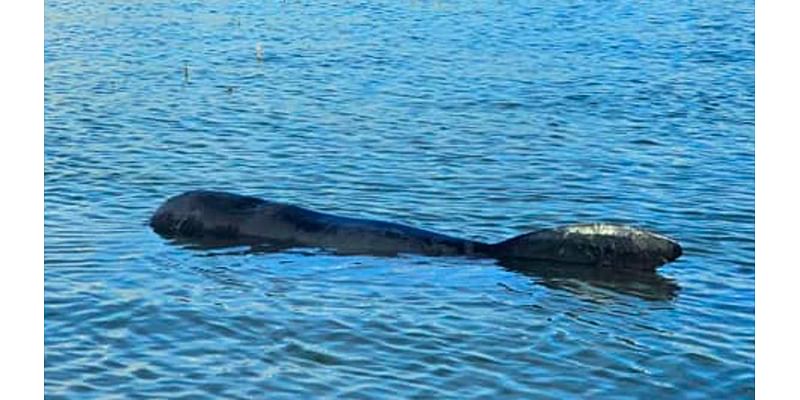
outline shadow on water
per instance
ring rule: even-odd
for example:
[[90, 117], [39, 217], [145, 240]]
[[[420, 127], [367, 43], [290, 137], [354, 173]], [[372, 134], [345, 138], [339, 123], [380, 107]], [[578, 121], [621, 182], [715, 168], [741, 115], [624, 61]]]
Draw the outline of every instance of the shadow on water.
[[[510, 259], [500, 259], [497, 264], [507, 270], [533, 278], [535, 282], [549, 288], [568, 291], [572, 293], [581, 294], [589, 290], [598, 290], [633, 296], [649, 301], [671, 301], [677, 297], [680, 287], [674, 280], [653, 272], [625, 270], [623, 271], [583, 265], [562, 264], [553, 262]], [[187, 249], [201, 252], [202, 256], [228, 256], [279, 253], [289, 251], [297, 255], [337, 254], [326, 250], [309, 248], [298, 248], [290, 244], [272, 243], [242, 243], [240, 239], [235, 241], [219, 240], [194, 240], [188, 241], [173, 239], [171, 243]]]
[[507, 270], [531, 277], [539, 284], [552, 289], [564, 290], [575, 293], [584, 293], [587, 289], [587, 285], [592, 289], [606, 290], [616, 293], [633, 296], [650, 301], [670, 301], [675, 299], [681, 287], [672, 279], [664, 277], [656, 272], [634, 271], [621, 271], [608, 268], [589, 267], [584, 265], [574, 265], [540, 261], [504, 259], [497, 261], [499, 265]]

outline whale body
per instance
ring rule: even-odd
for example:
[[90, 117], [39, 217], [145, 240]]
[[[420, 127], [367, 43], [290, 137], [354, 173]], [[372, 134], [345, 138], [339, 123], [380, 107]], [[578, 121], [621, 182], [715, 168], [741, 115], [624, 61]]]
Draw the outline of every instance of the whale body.
[[682, 255], [682, 248], [675, 240], [655, 233], [629, 226], [599, 223], [570, 225], [530, 232], [493, 244], [458, 238], [396, 223], [332, 215], [292, 205], [224, 192], [198, 190], [187, 192], [169, 199], [157, 209], [150, 219], [149, 224], [155, 232], [164, 237], [199, 243], [210, 241], [239, 245], [255, 245], [266, 244], [284, 247], [313, 247], [327, 249], [342, 254], [394, 255], [408, 253], [436, 256], [470, 256], [522, 261], [526, 260], [585, 265], [612, 269], [652, 271], [664, 264], [675, 260]]

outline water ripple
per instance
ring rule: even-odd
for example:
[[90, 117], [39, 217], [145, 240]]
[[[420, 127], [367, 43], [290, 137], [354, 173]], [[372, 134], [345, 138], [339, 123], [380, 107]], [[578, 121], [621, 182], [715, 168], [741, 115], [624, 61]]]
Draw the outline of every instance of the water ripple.
[[[362, 398], [577, 398], [649, 397], [745, 398], [754, 396], [754, 30], [752, 5], [722, 0], [694, 5], [671, 2], [547, 4], [448, 2], [299, 3], [295, 2], [78, 2], [68, 0], [45, 3], [45, 390], [48, 397], [278, 398], [329, 397]], [[309, 249], [278, 252], [244, 249], [193, 249], [164, 242], [145, 226], [150, 213], [164, 198], [195, 187], [242, 192], [340, 214], [400, 221], [459, 236], [493, 242], [525, 231], [565, 223], [598, 220], [643, 226], [681, 239], [686, 256], [662, 269], [660, 275], [632, 279], [586, 271], [468, 259], [338, 257]]]

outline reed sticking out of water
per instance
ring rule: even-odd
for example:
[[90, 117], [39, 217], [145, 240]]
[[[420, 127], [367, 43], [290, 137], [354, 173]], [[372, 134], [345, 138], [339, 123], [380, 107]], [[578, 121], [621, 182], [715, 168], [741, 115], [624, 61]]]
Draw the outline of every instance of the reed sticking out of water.
[[259, 41], [257, 44], [256, 42], [256, 58], [258, 62], [263, 62], [264, 56], [264, 50], [262, 45]]

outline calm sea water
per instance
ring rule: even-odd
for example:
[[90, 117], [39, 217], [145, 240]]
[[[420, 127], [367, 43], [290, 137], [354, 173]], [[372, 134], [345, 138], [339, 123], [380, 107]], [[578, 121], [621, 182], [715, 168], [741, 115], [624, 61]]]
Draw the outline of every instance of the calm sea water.
[[[45, 389], [48, 398], [558, 398], [752, 398], [754, 383], [754, 15], [752, 1], [449, 2], [161, 1], [102, 1], [47, 0], [45, 18]], [[648, 279], [635, 280], [547, 268], [520, 271], [490, 260], [414, 257], [338, 257], [305, 249], [265, 255], [240, 248], [210, 251], [185, 249], [165, 242], [145, 225], [150, 214], [166, 197], [195, 188], [230, 190], [346, 215], [392, 220], [469, 238], [494, 241], [532, 229], [580, 221], [606, 221], [636, 224], [676, 237], [684, 244], [685, 256]]]

